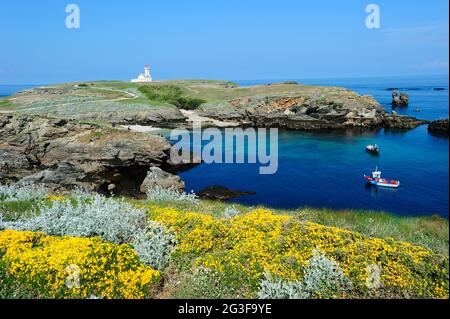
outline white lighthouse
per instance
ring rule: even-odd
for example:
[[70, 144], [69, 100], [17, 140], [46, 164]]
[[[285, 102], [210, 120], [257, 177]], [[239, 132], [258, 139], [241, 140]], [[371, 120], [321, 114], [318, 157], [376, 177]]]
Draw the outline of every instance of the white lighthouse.
[[136, 82], [141, 83], [145, 83], [152, 82], [152, 76], [151, 78], [150, 68], [148, 64], [146, 66], [145, 64], [144, 74], [140, 74], [137, 79], [132, 79], [131, 82], [136, 83]]

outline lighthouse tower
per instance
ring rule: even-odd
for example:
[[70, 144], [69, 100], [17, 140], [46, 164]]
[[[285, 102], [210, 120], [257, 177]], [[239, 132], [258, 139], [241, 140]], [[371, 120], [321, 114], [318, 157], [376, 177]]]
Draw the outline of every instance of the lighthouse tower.
[[139, 83], [146, 82], [152, 82], [152, 76], [151, 78], [150, 68], [148, 64], [146, 66], [145, 64], [144, 74], [140, 74], [137, 79], [132, 79], [131, 82], [141, 82]]
[[149, 82], [153, 81], [152, 80], [151, 74], [150, 72], [150, 68], [148, 64], [145, 67], [144, 78]]

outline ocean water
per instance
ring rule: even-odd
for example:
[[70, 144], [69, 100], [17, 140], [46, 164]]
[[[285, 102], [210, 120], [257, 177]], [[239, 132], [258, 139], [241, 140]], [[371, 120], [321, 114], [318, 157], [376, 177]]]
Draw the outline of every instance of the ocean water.
[[[323, 207], [337, 209], [362, 209], [391, 212], [401, 215], [430, 215], [437, 214], [448, 218], [449, 166], [449, 137], [428, 134], [426, 125], [407, 131], [386, 130], [382, 129], [368, 132], [342, 131], [316, 133], [279, 131], [279, 147], [278, 170], [275, 175], [259, 175], [259, 164], [203, 164], [179, 174], [185, 182], [187, 190], [198, 191], [208, 186], [217, 185], [243, 191], [252, 191], [257, 194], [237, 198], [230, 201], [250, 205], [264, 205], [270, 207], [292, 209], [306, 206], [319, 208]], [[430, 77], [337, 79], [316, 80], [298, 79], [298, 83], [345, 87], [361, 94], [371, 95], [390, 112], [391, 93], [388, 88], [397, 88], [410, 94], [410, 106], [406, 108], [395, 108], [398, 113], [431, 120], [448, 117], [449, 108], [448, 77]], [[376, 167], [380, 169], [384, 177], [395, 178], [401, 180], [401, 187], [397, 189], [385, 189], [367, 185], [363, 179], [363, 174], [370, 174]], [[8, 95], [32, 86], [0, 86], [0, 95]], [[377, 143], [381, 148], [381, 155], [373, 156], [364, 151], [364, 146], [370, 143]], [[278, 82], [274, 80], [238, 81], [241, 86]], [[229, 152], [242, 152], [242, 150], [228, 149], [223, 150]], [[446, 88], [442, 91], [435, 91], [434, 88]], [[421, 112], [414, 112], [413, 108], [420, 108]]]
[[[434, 120], [442, 118], [448, 118], [449, 106], [449, 80], [448, 76], [409, 76], [411, 77], [355, 78], [327, 79], [292, 79], [302, 84], [328, 86], [335, 86], [344, 87], [354, 91], [362, 95], [371, 95], [384, 107], [389, 111], [394, 110], [402, 115], [408, 115], [427, 120]], [[410, 103], [409, 107], [400, 107], [392, 108], [391, 102], [392, 100], [392, 88], [397, 88], [401, 92], [407, 93], [410, 97]], [[249, 86], [258, 84], [262, 84], [282, 82], [291, 80], [290, 78], [285, 80], [254, 80], [234, 81], [243, 86]], [[437, 88], [441, 88], [445, 90], [433, 90]], [[414, 112], [418, 108], [421, 112]]]
[[0, 84], [0, 97], [5, 97], [21, 91], [24, 90], [34, 87], [39, 86], [37, 85], [26, 84], [20, 85], [4, 85]]
[[[265, 205], [270, 207], [292, 209], [306, 206], [319, 208], [348, 209], [360, 209], [390, 212], [401, 215], [430, 215], [437, 214], [448, 218], [449, 164], [449, 150], [448, 137], [430, 135], [424, 125], [413, 130], [405, 131], [379, 130], [361, 133], [356, 131], [311, 133], [279, 131], [279, 168], [275, 175], [259, 175], [259, 164], [202, 164], [190, 170], [180, 173], [181, 178], [185, 181], [187, 190], [198, 191], [208, 186], [219, 185], [238, 190], [256, 192], [255, 195], [243, 196], [230, 201], [250, 205]], [[448, 117], [448, 77], [412, 77], [403, 78], [334, 79], [322, 80], [296, 80], [301, 83], [334, 86], [341, 86], [354, 90], [360, 94], [371, 95], [387, 109], [391, 110], [391, 92], [388, 88], [398, 88], [410, 94], [411, 105], [406, 108], [395, 109], [400, 113], [430, 120]], [[398, 189], [385, 189], [367, 185], [363, 178], [364, 174], [370, 175], [377, 166], [384, 177], [400, 179], [402, 186]], [[376, 157], [365, 152], [364, 146], [371, 143], [377, 143], [381, 148], [381, 154]], [[236, 81], [243, 85], [251, 85], [277, 82], [276, 81]], [[413, 108], [420, 108], [422, 112], [413, 112]], [[443, 92], [433, 88], [446, 88]]]

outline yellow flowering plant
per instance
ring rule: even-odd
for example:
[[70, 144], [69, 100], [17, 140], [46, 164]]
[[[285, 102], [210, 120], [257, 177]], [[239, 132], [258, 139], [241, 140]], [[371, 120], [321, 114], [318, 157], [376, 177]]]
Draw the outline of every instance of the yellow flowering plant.
[[132, 299], [150, 297], [152, 291], [158, 283], [160, 276], [160, 272], [142, 264], [131, 246], [106, 243], [98, 238], [61, 237], [47, 236], [42, 233], [26, 231], [5, 230], [0, 232], [0, 261], [8, 276], [13, 278], [25, 286], [36, 291], [40, 297], [49, 298], [86, 298], [92, 296], [104, 298], [128, 298]]
[[[231, 287], [247, 286], [254, 296], [265, 274], [269, 274], [283, 280], [292, 281], [300, 280], [315, 250], [319, 251], [338, 263], [352, 284], [352, 297], [426, 298], [448, 298], [449, 288], [449, 266], [448, 257], [436, 254], [423, 247], [390, 239], [371, 238], [356, 232], [297, 220], [293, 216], [273, 214], [270, 210], [258, 209], [246, 214], [228, 218], [215, 218], [209, 215], [149, 205], [148, 210], [151, 218], [164, 224], [175, 232], [179, 245], [174, 254], [174, 259], [182, 259], [186, 256], [193, 257], [195, 266], [203, 267], [222, 274], [221, 278], [226, 278], [225, 283]], [[379, 269], [379, 273], [374, 273], [373, 269]]]

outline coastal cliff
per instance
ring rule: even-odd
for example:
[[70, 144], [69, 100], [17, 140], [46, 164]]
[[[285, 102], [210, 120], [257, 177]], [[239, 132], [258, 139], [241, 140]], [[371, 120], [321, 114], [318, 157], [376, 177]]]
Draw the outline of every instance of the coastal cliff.
[[147, 173], [158, 168], [160, 173], [152, 184], [156, 184], [160, 181], [167, 186], [174, 186], [179, 189], [183, 189], [184, 185], [177, 176], [166, 173], [162, 174], [161, 168], [173, 171], [182, 168], [183, 165], [174, 166], [169, 160], [170, 144], [165, 138], [124, 130], [106, 128], [91, 124], [82, 124], [73, 120], [49, 119], [39, 117], [8, 115], [0, 115], [0, 182], [42, 183], [55, 190], [63, 192], [78, 187], [92, 191], [129, 195], [139, 194], [141, 189], [145, 189]]
[[192, 120], [200, 120], [204, 126], [240, 126], [273, 127], [292, 130], [311, 130], [353, 128], [370, 128], [383, 127], [411, 129], [428, 122], [389, 113], [376, 101], [370, 96], [362, 96], [350, 90], [337, 87], [323, 87], [286, 83], [245, 87], [240, 87], [233, 83], [221, 81], [199, 81], [162, 81], [149, 84], [139, 84], [120, 82], [102, 82], [66, 84], [50, 87], [36, 88], [22, 92], [6, 100], [8, 107], [7, 111], [63, 118], [68, 118], [101, 123], [130, 125], [134, 124], [167, 128], [190, 127]]

